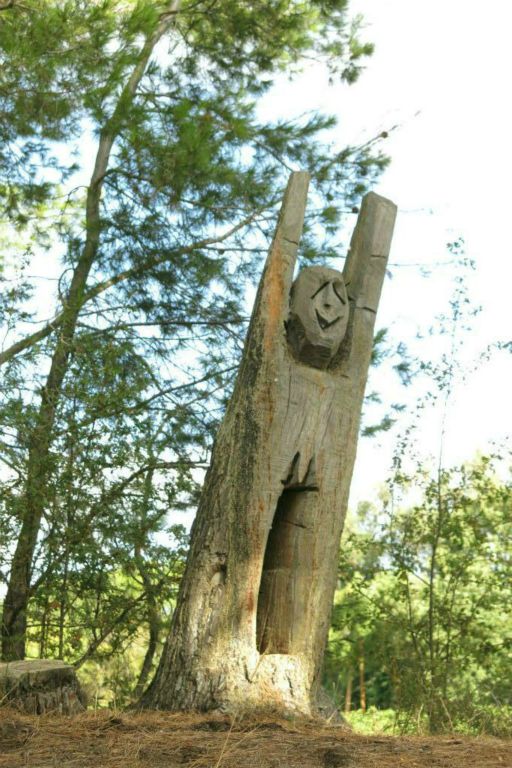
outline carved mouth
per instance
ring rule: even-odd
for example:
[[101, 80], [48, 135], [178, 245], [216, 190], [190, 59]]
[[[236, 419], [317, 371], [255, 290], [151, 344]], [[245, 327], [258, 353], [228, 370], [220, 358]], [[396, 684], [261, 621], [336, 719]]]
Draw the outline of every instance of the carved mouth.
[[322, 330], [327, 330], [326, 329], [331, 327], [338, 322], [341, 318], [339, 316], [330, 322], [320, 314], [318, 310], [315, 310], [316, 314], [317, 321], [320, 326]]

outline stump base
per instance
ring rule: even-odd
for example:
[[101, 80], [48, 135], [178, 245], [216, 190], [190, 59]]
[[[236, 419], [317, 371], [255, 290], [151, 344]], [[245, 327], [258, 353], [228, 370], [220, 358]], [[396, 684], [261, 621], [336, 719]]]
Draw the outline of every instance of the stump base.
[[73, 715], [84, 711], [86, 705], [85, 696], [81, 690], [73, 667], [59, 660], [27, 660], [4, 663], [0, 663], [0, 702], [11, 706], [29, 714], [45, 714], [51, 712], [56, 712], [68, 715]]

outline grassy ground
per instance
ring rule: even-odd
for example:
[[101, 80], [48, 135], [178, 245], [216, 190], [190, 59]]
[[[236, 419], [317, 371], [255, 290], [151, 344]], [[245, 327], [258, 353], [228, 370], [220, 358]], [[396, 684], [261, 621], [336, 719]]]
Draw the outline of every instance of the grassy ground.
[[401, 737], [357, 734], [341, 727], [309, 722], [278, 721], [267, 718], [237, 720], [211, 715], [179, 715], [151, 712], [114, 715], [104, 710], [70, 718], [59, 716], [27, 716], [8, 709], [0, 709], [0, 768], [182, 768], [340, 768], [512, 768], [512, 741], [487, 738], [453, 737]]

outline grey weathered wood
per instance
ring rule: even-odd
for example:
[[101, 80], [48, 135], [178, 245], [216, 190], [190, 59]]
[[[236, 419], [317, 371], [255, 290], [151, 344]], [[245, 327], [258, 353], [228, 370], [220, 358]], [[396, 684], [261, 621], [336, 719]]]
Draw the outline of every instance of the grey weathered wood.
[[0, 703], [8, 704], [28, 713], [39, 714], [54, 712], [70, 715], [85, 711], [85, 699], [80, 687], [73, 667], [60, 660], [26, 660], [16, 662], [0, 663]]
[[191, 549], [170, 633], [155, 679], [141, 702], [145, 706], [173, 709], [240, 709], [268, 707], [311, 714], [318, 711], [316, 698], [337, 573], [338, 548], [345, 516], [357, 442], [362, 402], [372, 347], [374, 325], [396, 213], [395, 204], [372, 193], [365, 196], [343, 275], [349, 301], [348, 323], [339, 351], [331, 361], [299, 359], [288, 340], [289, 298], [306, 201], [308, 174], [295, 172], [291, 178], [259, 288], [234, 393], [219, 431], [192, 533]]

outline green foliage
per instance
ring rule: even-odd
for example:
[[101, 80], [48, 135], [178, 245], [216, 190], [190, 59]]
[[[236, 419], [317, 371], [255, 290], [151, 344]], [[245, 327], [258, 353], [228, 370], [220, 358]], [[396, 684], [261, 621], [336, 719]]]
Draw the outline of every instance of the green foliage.
[[[492, 706], [510, 707], [512, 692], [506, 671], [512, 646], [512, 623], [506, 607], [512, 597], [512, 570], [510, 560], [512, 483], [497, 474], [498, 461], [483, 456], [471, 464], [442, 473], [440, 480], [422, 471], [396, 485], [392, 495], [384, 496], [380, 508], [361, 507], [358, 529], [349, 531], [343, 543], [340, 567], [340, 589], [336, 603], [326, 676], [337, 675], [338, 687], [344, 687], [347, 667], [355, 671], [362, 653], [366, 664], [365, 685], [369, 702], [380, 708], [392, 708], [398, 712], [403, 725], [409, 727], [425, 714], [432, 730], [450, 730], [465, 723], [468, 728], [486, 727], [502, 733], [505, 726], [492, 717]], [[397, 501], [398, 493], [421, 495], [418, 503], [401, 505]]]
[[[388, 338], [388, 329], [382, 328], [376, 331], [373, 342], [369, 379], [370, 387], [371, 385], [375, 369], [384, 363], [390, 365], [404, 386], [409, 386], [413, 380], [414, 374], [413, 368], [414, 364], [405, 346], [401, 341], [395, 347]], [[362, 437], [374, 437], [380, 433], [389, 431], [395, 425], [397, 418], [405, 409], [405, 405], [401, 403], [394, 403], [386, 404], [386, 412], [382, 413], [382, 398], [378, 392], [370, 389], [365, 394], [361, 432]], [[371, 406], [378, 406], [378, 412]], [[374, 421], [377, 415], [378, 421]]]
[[[473, 462], [447, 470], [442, 462], [449, 410], [456, 384], [465, 381], [472, 368], [481, 364], [482, 356], [468, 362], [465, 347], [475, 310], [467, 294], [467, 268], [471, 267], [464, 255], [462, 240], [448, 246], [458, 265], [447, 313], [436, 319], [434, 333], [440, 353], [436, 359], [409, 361], [419, 397], [410, 419], [396, 445], [392, 475], [377, 504], [363, 503], [347, 526], [342, 542], [338, 590], [326, 660], [325, 680], [344, 708], [369, 706], [396, 712], [394, 728], [406, 732], [412, 730], [486, 732], [510, 736], [509, 710], [512, 703], [512, 689], [506, 669], [511, 664], [512, 624], [507, 606], [512, 596], [510, 546], [512, 539], [512, 509], [511, 454], [503, 451], [475, 458]], [[438, 456], [420, 459], [412, 437], [428, 411], [428, 420], [437, 419], [440, 427]]]
[[[11, 598], [22, 592], [18, 615], [26, 615], [31, 653], [58, 655], [77, 663], [110, 663], [140, 638], [140, 625], [146, 626], [148, 643], [137, 685], [142, 686], [156, 659], [163, 627], [168, 622], [186, 547], [178, 516], [193, 509], [215, 428], [229, 392], [246, 325], [244, 298], [267, 246], [290, 168], [304, 167], [313, 175], [315, 200], [306, 223], [304, 254], [309, 261], [332, 256], [340, 216], [358, 204], [386, 163], [375, 142], [337, 152], [323, 139], [335, 121], [318, 114], [262, 124], [257, 117], [257, 101], [279, 73], [296, 74], [306, 57], [324, 61], [333, 76], [352, 83], [372, 47], [359, 40], [359, 21], [349, 21], [346, 0], [223, 2], [185, 0], [179, 5], [151, 0], [24, 0], [3, 11], [0, 23], [0, 204], [6, 221], [0, 245], [8, 259], [1, 277], [0, 318], [5, 331], [0, 359], [0, 439], [2, 443], [0, 478], [0, 576]], [[118, 695], [128, 696], [129, 674]]]
[[421, 732], [421, 724], [411, 724], [408, 729], [401, 729], [399, 723], [399, 719], [396, 712], [391, 709], [378, 709], [371, 705], [366, 711], [359, 710], [355, 710], [345, 713], [346, 719], [355, 732], [366, 735], [382, 733], [388, 735], [407, 732], [416, 734]]
[[[152, 623], [157, 636], [151, 665], [169, 622], [186, 555], [187, 538], [183, 527], [169, 522], [169, 510], [187, 509], [195, 502], [196, 484], [191, 475], [194, 464], [186, 454], [188, 421], [179, 433], [180, 418], [168, 426], [164, 419], [139, 414], [136, 405], [137, 394], [148, 384], [148, 370], [129, 344], [115, 346], [107, 339], [91, 341], [79, 335], [76, 353], [65, 390], [57, 433], [54, 438], [52, 470], [48, 492], [47, 512], [35, 557], [38, 576], [29, 609], [28, 651], [33, 655], [65, 658], [80, 666], [92, 660], [104, 666], [103, 676], [117, 659], [148, 638], [144, 627]], [[23, 500], [19, 484], [4, 485], [4, 520], [12, 519]], [[127, 701], [129, 684], [133, 690], [140, 670], [131, 671], [116, 695], [118, 701]]]

